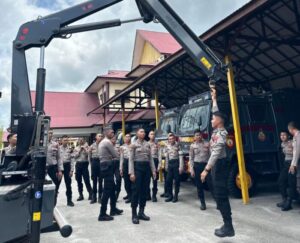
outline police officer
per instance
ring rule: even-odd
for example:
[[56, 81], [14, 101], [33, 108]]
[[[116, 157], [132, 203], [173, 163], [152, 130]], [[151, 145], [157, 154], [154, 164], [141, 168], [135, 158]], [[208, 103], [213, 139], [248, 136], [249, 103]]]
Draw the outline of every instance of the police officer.
[[[165, 160], [165, 156], [166, 144], [164, 146], [160, 146], [159, 148], [159, 152], [158, 157], [159, 163], [158, 167], [160, 171], [161, 169], [163, 173], [164, 187], [164, 192], [159, 196], [161, 197], [168, 198], [167, 187], [167, 169], [165, 168], [165, 161], [164, 164], [163, 163], [163, 158]], [[168, 141], [167, 142], [168, 144]]]
[[297, 189], [300, 194], [300, 170], [299, 166], [300, 152], [300, 133], [298, 125], [294, 122], [290, 122], [288, 125], [288, 129], [290, 133], [293, 137], [293, 153], [291, 165], [289, 171], [289, 173], [293, 175], [297, 175]]
[[62, 177], [64, 168], [63, 169], [63, 164], [60, 157], [60, 149], [58, 143], [53, 140], [52, 139], [53, 135], [53, 131], [51, 129], [48, 133], [48, 140], [47, 149], [46, 164], [47, 172], [50, 177], [55, 185], [56, 189], [55, 190], [55, 204], [56, 206], [58, 192]]
[[157, 173], [155, 178], [152, 177], [152, 181], [153, 185], [152, 190], [152, 202], [157, 202], [157, 193], [158, 189], [157, 184], [158, 184], [159, 172], [158, 168], [159, 162], [158, 158], [159, 156], [159, 149], [158, 145], [155, 141], [155, 133], [154, 131], [150, 131], [148, 137], [149, 135], [149, 141], [151, 149], [151, 154], [154, 161], [155, 167]]
[[[96, 141], [89, 147], [89, 159], [91, 166], [91, 177], [93, 184], [92, 191], [93, 191], [92, 195], [92, 199], [90, 203], [93, 204], [97, 202], [97, 191], [98, 191], [98, 201], [100, 204], [102, 192], [103, 187], [102, 189], [103, 180], [101, 179], [100, 172], [100, 164], [98, 151], [98, 147], [100, 143], [103, 139], [104, 138], [103, 134], [97, 134], [95, 137]], [[97, 186], [99, 186], [99, 191], [97, 189]]]
[[129, 154], [131, 138], [130, 134], [126, 134], [125, 136], [124, 143], [120, 148], [120, 175], [124, 178], [125, 190], [127, 194], [123, 199], [126, 200], [125, 203], [130, 203], [131, 201], [131, 184], [130, 177], [128, 171]]
[[78, 186], [79, 197], [78, 197], [77, 201], [81, 201], [84, 200], [83, 193], [83, 189], [82, 176], [87, 190], [89, 194], [88, 200], [92, 200], [92, 190], [90, 182], [89, 172], [88, 168], [89, 164], [88, 157], [89, 148], [87, 143], [86, 143], [84, 138], [80, 138], [78, 142], [78, 146], [74, 149], [74, 157], [76, 161], [76, 169], [75, 176]]
[[284, 155], [284, 160], [281, 171], [279, 177], [278, 183], [279, 185], [279, 189], [283, 200], [279, 203], [277, 203], [277, 206], [282, 208], [282, 211], [287, 211], [291, 209], [292, 199], [295, 199], [296, 191], [296, 174], [293, 174], [289, 173], [289, 170], [293, 156], [293, 147], [292, 140], [289, 139], [288, 134], [287, 132], [281, 132], [280, 134], [280, 138], [282, 142], [281, 145], [282, 151]]
[[116, 142], [117, 140], [115, 135], [111, 140], [116, 152], [118, 156], [113, 159], [114, 165], [114, 171], [116, 187], [115, 186], [116, 192], [116, 199], [117, 201], [121, 190], [122, 180], [122, 178], [120, 172], [120, 146]]
[[[113, 129], [109, 128], [105, 128], [105, 137], [99, 145], [98, 150], [100, 162], [101, 177], [103, 178], [104, 182], [104, 187], [102, 196], [101, 203], [100, 213], [98, 219], [100, 221], [109, 221], [114, 219], [112, 216], [123, 214], [123, 210], [121, 210], [116, 207], [115, 186], [114, 178], [115, 166], [113, 160], [113, 158], [119, 157], [111, 141], [114, 135]], [[108, 201], [110, 199], [111, 208], [110, 212], [110, 216], [106, 214]]]
[[211, 94], [213, 103], [211, 124], [213, 129], [210, 142], [210, 156], [207, 164], [204, 170], [201, 174], [201, 179], [203, 183], [211, 170], [213, 183], [215, 200], [217, 204], [217, 208], [220, 212], [224, 221], [224, 225], [220, 228], [215, 230], [215, 235], [219, 237], [231, 237], [235, 235], [235, 232], [232, 224], [231, 209], [228, 193], [227, 187], [227, 183], [229, 172], [230, 166], [226, 158], [226, 148], [225, 150], [227, 132], [224, 126], [225, 119], [225, 115], [218, 110], [216, 95], [216, 91], [214, 87], [211, 87]]
[[[132, 220], [133, 224], [139, 224], [139, 219], [149, 221], [151, 218], [145, 215], [144, 210], [146, 205], [147, 195], [150, 185], [150, 170], [154, 178], [156, 178], [156, 174], [155, 165], [151, 153], [151, 148], [149, 143], [145, 139], [145, 130], [141, 127], [137, 132], [137, 139], [131, 144], [130, 148], [129, 165], [129, 169], [130, 179], [132, 182], [132, 199], [131, 203], [132, 211]], [[139, 212], [137, 215], [137, 207], [139, 204]]]
[[[178, 196], [180, 188], [180, 175], [182, 174], [184, 165], [183, 162], [183, 155], [179, 145], [175, 140], [175, 138], [174, 134], [170, 134], [168, 140], [169, 142], [166, 147], [165, 153], [167, 174], [167, 186], [168, 198], [164, 201], [169, 202], [171, 202], [176, 203], [178, 200]], [[173, 180], [175, 180], [175, 192], [173, 195]]]
[[9, 143], [7, 147], [4, 148], [5, 154], [5, 156], [16, 156], [16, 152], [17, 138], [17, 134], [13, 133], [12, 133], [8, 135], [7, 138], [8, 143]]
[[[203, 140], [200, 130], [195, 130], [194, 134], [194, 138], [195, 142], [191, 144], [189, 154], [189, 159], [191, 176], [195, 179], [195, 183], [197, 188], [198, 194], [198, 196], [200, 200], [200, 209], [205, 211], [206, 207], [204, 189], [204, 184], [201, 180], [200, 176], [204, 169], [207, 164], [207, 162], [209, 158], [209, 143]], [[207, 180], [208, 182], [208, 177]]]
[[74, 205], [74, 203], [72, 201], [72, 186], [71, 188], [72, 182], [72, 178], [74, 170], [74, 158], [72, 158], [73, 151], [71, 147], [68, 144], [68, 137], [69, 136], [66, 135], [62, 136], [61, 143], [62, 143], [59, 148], [60, 148], [60, 157], [62, 161], [64, 170], [63, 169], [63, 174], [66, 187], [67, 205], [68, 206], [73, 207]]

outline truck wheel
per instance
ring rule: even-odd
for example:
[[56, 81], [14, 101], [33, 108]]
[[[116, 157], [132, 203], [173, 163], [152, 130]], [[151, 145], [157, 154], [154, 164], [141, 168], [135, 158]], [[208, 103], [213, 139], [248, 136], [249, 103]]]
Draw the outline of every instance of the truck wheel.
[[[228, 180], [228, 188], [230, 195], [236, 198], [240, 198], [242, 197], [241, 188], [241, 184], [240, 177], [238, 171], [238, 166], [236, 162], [231, 166], [231, 167]], [[247, 178], [249, 194], [250, 197], [254, 195], [256, 187], [256, 182], [254, 174], [254, 172], [249, 168], [246, 169], [247, 174]]]

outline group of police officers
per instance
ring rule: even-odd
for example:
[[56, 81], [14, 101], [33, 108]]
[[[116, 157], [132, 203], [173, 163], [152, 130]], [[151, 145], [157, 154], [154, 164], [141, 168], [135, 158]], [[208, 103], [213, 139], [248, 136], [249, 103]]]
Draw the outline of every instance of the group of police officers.
[[[66, 186], [67, 205], [73, 207], [71, 181], [74, 171], [78, 187], [79, 196], [77, 201], [84, 200], [82, 178], [85, 184], [91, 205], [97, 202], [101, 203], [100, 213], [98, 219], [100, 221], [108, 221], [113, 220], [113, 216], [121, 215], [124, 211], [117, 208], [117, 202], [121, 189], [122, 177], [124, 181], [124, 187], [127, 195], [123, 198], [126, 203], [131, 203], [133, 224], [139, 224], [140, 220], [150, 221], [150, 217], [145, 214], [146, 201], [152, 198], [152, 202], [157, 202], [157, 183], [160, 169], [164, 168], [164, 193], [160, 195], [165, 198], [166, 202], [177, 202], [180, 189], [180, 175], [184, 170], [183, 154], [172, 132], [168, 134], [168, 142], [162, 147], [155, 142], [155, 134], [152, 130], [149, 134], [149, 141], [145, 140], [145, 129], [139, 128], [136, 134], [136, 139], [132, 141], [130, 134], [125, 134], [123, 146], [116, 145], [116, 138], [113, 130], [108, 127], [104, 129], [104, 134], [97, 134], [94, 143], [90, 146], [81, 138], [75, 148], [70, 147], [67, 135], [62, 137], [60, 144], [52, 139], [53, 132], [49, 131], [49, 139], [47, 153], [47, 172], [56, 186], [55, 204], [62, 176]], [[190, 147], [189, 158], [191, 175], [194, 179], [200, 202], [200, 209], [205, 211], [206, 207], [204, 189], [204, 182], [207, 182], [209, 188], [224, 221], [224, 225], [220, 228], [215, 230], [215, 235], [219, 237], [230, 237], [236, 235], [232, 224], [231, 209], [228, 195], [227, 182], [230, 166], [226, 158], [226, 152], [225, 148], [227, 132], [223, 125], [227, 116], [218, 110], [216, 92], [213, 88], [211, 92], [213, 102], [211, 123], [213, 130], [210, 142], [203, 140], [200, 130], [196, 130], [194, 134], [194, 142]], [[276, 205], [284, 211], [291, 209], [293, 200], [297, 198], [297, 167], [300, 154], [300, 133], [295, 123], [291, 122], [288, 126], [289, 133], [293, 136], [293, 140], [289, 140], [288, 133], [283, 131], [280, 135], [282, 142], [282, 149], [285, 156], [285, 162], [279, 177], [279, 185], [283, 200]], [[5, 150], [7, 154], [13, 154], [16, 146], [16, 134], [9, 134], [9, 145]], [[107, 213], [107, 204], [110, 199], [110, 214]], [[89, 165], [91, 166], [91, 172], [92, 186], [90, 182]], [[298, 190], [300, 190], [300, 180], [298, 176]], [[150, 187], [152, 177], [152, 196]]]

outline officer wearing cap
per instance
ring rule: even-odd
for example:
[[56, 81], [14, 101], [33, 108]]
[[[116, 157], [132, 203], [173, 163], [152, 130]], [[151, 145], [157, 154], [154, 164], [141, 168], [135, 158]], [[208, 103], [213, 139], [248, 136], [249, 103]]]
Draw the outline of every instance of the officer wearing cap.
[[[132, 220], [133, 224], [139, 224], [139, 220], [149, 221], [150, 217], [146, 216], [144, 212], [145, 206], [146, 206], [147, 194], [150, 184], [150, 172], [152, 172], [153, 177], [156, 178], [156, 174], [155, 165], [151, 153], [151, 148], [149, 143], [145, 139], [145, 130], [141, 128], [137, 130], [137, 139], [132, 143], [130, 147], [129, 164], [129, 169], [130, 179], [132, 182], [132, 198], [131, 202], [132, 212]], [[139, 212], [137, 215], [137, 208], [139, 205]]]
[[131, 201], [131, 184], [130, 177], [128, 171], [129, 156], [130, 150], [130, 146], [131, 138], [130, 134], [126, 134], [125, 136], [124, 143], [120, 148], [120, 175], [124, 178], [125, 190], [127, 194], [123, 199], [126, 200], [125, 203], [130, 203]]
[[53, 131], [51, 129], [48, 133], [48, 140], [47, 149], [46, 164], [47, 172], [50, 177], [55, 185], [56, 189], [55, 190], [55, 204], [56, 206], [58, 192], [62, 177], [64, 168], [63, 169], [63, 164], [61, 160], [59, 144], [53, 140], [52, 139], [53, 135]]
[[215, 235], [219, 237], [231, 237], [235, 235], [235, 232], [232, 223], [232, 216], [227, 187], [227, 183], [229, 172], [230, 167], [229, 163], [226, 159], [226, 148], [225, 150], [227, 132], [224, 126], [226, 115], [220, 112], [218, 108], [216, 96], [216, 91], [214, 87], [211, 87], [212, 105], [213, 105], [212, 110], [213, 113], [211, 123], [213, 130], [211, 137], [210, 144], [210, 156], [207, 164], [204, 171], [201, 174], [201, 179], [203, 183], [211, 170], [213, 183], [215, 200], [217, 204], [217, 208], [220, 212], [224, 221], [224, 225], [220, 228], [215, 230]]
[[[195, 183], [197, 188], [198, 196], [200, 200], [200, 209], [205, 211], [206, 207], [204, 189], [204, 184], [201, 180], [200, 176], [207, 164], [207, 162], [209, 158], [209, 143], [203, 140], [200, 130], [195, 130], [194, 135], [194, 143], [191, 144], [189, 154], [190, 172], [192, 177], [195, 178]], [[209, 175], [207, 179], [209, 186], [210, 184], [210, 176]], [[212, 188], [210, 185], [210, 190], [212, 190]]]
[[[119, 215], [123, 213], [123, 210], [117, 209], [116, 205], [115, 184], [114, 179], [115, 166], [113, 160], [113, 159], [119, 156], [116, 151], [111, 141], [114, 135], [114, 131], [108, 126], [104, 131], [105, 137], [99, 145], [98, 150], [100, 163], [101, 177], [103, 178], [104, 182], [103, 195], [102, 193], [100, 213], [98, 219], [100, 221], [109, 221], [114, 219], [113, 216]], [[107, 212], [107, 205], [110, 198], [110, 204], [111, 206], [110, 211], [110, 215], [107, 215], [106, 210]]]
[[[166, 147], [165, 153], [166, 163], [165, 167], [167, 170], [167, 186], [168, 198], [164, 201], [169, 202], [171, 202], [176, 203], [178, 200], [178, 196], [180, 188], [180, 175], [182, 174], [184, 165], [183, 160], [183, 154], [178, 143], [175, 140], [175, 135], [171, 134], [168, 139], [168, 143]], [[173, 180], [175, 180], [175, 192], [173, 195]]]
[[[100, 204], [102, 193], [102, 187], [103, 181], [100, 176], [100, 164], [98, 151], [98, 147], [100, 143], [103, 139], [103, 134], [97, 134], [95, 137], [96, 141], [89, 147], [89, 160], [91, 165], [91, 169], [92, 189], [92, 199], [90, 203], [93, 204], [97, 202], [97, 191], [98, 193], [98, 201]], [[99, 190], [97, 190], [97, 187], [99, 187]]]
[[72, 182], [72, 178], [74, 171], [74, 159], [72, 154], [73, 152], [72, 148], [68, 145], [68, 137], [69, 136], [66, 135], [62, 136], [61, 143], [62, 143], [59, 148], [60, 150], [60, 155], [63, 165], [64, 171], [63, 169], [63, 174], [66, 187], [67, 205], [68, 206], [72, 207], [75, 205], [72, 201], [72, 186], [71, 188]]

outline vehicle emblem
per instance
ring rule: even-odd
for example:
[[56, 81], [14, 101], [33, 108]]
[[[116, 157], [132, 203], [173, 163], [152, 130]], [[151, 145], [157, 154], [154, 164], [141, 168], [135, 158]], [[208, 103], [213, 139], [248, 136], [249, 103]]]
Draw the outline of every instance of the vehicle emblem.
[[258, 139], [263, 142], [266, 140], [266, 136], [264, 132], [261, 130], [260, 130], [258, 134]]

